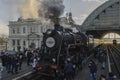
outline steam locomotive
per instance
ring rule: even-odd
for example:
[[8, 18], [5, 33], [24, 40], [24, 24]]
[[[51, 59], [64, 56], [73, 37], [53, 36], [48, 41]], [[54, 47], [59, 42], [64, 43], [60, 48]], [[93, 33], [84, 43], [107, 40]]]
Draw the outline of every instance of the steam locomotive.
[[47, 75], [56, 77], [60, 76], [60, 75], [64, 69], [65, 64], [67, 60], [71, 61], [76, 66], [77, 66], [76, 63], [77, 61], [78, 63], [77, 59], [81, 56], [81, 54], [85, 53], [85, 52], [87, 48], [87, 36], [80, 32], [74, 33], [71, 29], [65, 28], [64, 28], [58, 24], [55, 24], [54, 29], [52, 30], [48, 30], [44, 33], [42, 46], [41, 48], [42, 52], [40, 56], [41, 56], [41, 62], [36, 65], [37, 69], [38, 70]]

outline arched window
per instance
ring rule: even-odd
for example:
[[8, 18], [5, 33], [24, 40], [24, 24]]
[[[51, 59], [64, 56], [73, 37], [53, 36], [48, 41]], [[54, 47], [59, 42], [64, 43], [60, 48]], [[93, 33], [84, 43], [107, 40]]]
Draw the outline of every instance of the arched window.
[[12, 43], [14, 47], [15, 45], [15, 40], [12, 40]]
[[20, 40], [17, 40], [17, 45], [20, 45]]
[[21, 29], [17, 28], [17, 32], [19, 35], [20, 31], [20, 30]]
[[116, 38], [120, 38], [120, 35], [116, 33], [110, 33], [106, 34], [103, 38], [108, 38], [112, 39]]
[[26, 41], [23, 41], [23, 45], [25, 46], [26, 45]]
[[27, 28], [23, 27], [23, 33], [26, 33], [26, 29]]
[[13, 33], [14, 34], [15, 34], [15, 30], [14, 27], [12, 31]]

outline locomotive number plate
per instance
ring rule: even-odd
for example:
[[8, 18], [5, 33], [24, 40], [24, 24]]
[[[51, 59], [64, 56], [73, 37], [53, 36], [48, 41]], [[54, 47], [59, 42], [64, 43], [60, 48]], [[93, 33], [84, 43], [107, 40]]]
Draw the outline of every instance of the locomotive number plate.
[[51, 37], [48, 37], [46, 40], [46, 46], [50, 48], [54, 47], [55, 43], [55, 39]]

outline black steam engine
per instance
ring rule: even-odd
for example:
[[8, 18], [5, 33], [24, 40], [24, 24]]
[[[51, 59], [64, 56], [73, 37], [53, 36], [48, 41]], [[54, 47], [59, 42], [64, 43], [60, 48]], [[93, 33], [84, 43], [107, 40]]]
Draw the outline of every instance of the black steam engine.
[[77, 61], [78, 63], [77, 58], [80, 56], [84, 53], [85, 53], [87, 46], [87, 39], [86, 35], [82, 34], [84, 33], [79, 32], [75, 33], [70, 29], [63, 28], [63, 27], [58, 24], [55, 24], [55, 29], [53, 30], [46, 30], [48, 31], [44, 33], [43, 39], [43, 43], [41, 49], [42, 47], [41, 61], [38, 65], [37, 63], [37, 69], [41, 70], [42, 73], [46, 73], [46, 75], [53, 76], [59, 76], [64, 69], [65, 64], [67, 60], [72, 61], [72, 63], [76, 64]]

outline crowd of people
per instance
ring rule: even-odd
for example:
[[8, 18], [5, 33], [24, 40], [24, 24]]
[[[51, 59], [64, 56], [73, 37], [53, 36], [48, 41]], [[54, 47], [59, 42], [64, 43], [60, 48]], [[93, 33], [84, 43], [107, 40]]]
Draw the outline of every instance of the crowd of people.
[[3, 67], [5, 71], [9, 74], [18, 74], [21, 69], [22, 71], [23, 66], [22, 68], [24, 62], [25, 65], [25, 62], [27, 66], [32, 66], [33, 70], [35, 69], [36, 65], [39, 61], [40, 59], [38, 54], [40, 53], [40, 49], [38, 48], [36, 49], [32, 51], [31, 51], [27, 49], [26, 49], [23, 51], [19, 51], [14, 54], [10, 54], [3, 51], [1, 51], [0, 56], [0, 78], [1, 80], [2, 76]]
[[[40, 56], [41, 52], [39, 48], [36, 49], [32, 51], [27, 49], [25, 49], [25, 50], [21, 52], [21, 51], [16, 52], [16, 54], [12, 54], [12, 55], [8, 53], [9, 54], [4, 54], [6, 53], [2, 51], [1, 53], [0, 60], [0, 80], [2, 79], [2, 75], [3, 67], [5, 67], [6, 72], [9, 74], [15, 74], [19, 73], [19, 71], [24, 67], [22, 67], [24, 62], [25, 63], [26, 63], [27, 66], [32, 66], [33, 70], [36, 70], [36, 64], [40, 62]], [[83, 67], [84, 64], [86, 63], [87, 57], [86, 55], [81, 55], [78, 60], [78, 54], [75, 58], [77, 59], [74, 63], [74, 61], [71, 61], [71, 59], [67, 59], [65, 64], [64, 67], [64, 77], [61, 79], [65, 78], [63, 79], [70, 80], [74, 80], [75, 73], [75, 69]], [[94, 53], [94, 57], [102, 64], [101, 69], [105, 69], [106, 67], [105, 68], [106, 56], [107, 56], [106, 53], [105, 49], [101, 48], [102, 47], [97, 47], [96, 49], [95, 47]], [[90, 80], [98, 80], [97, 76], [96, 78], [97, 69], [97, 65], [95, 61], [94, 60], [90, 60], [89, 65], [88, 63], [88, 67], [90, 70]], [[112, 73], [108, 73], [110, 74], [106, 77], [105, 75], [101, 74], [100, 78], [98, 79], [101, 80], [114, 80], [114, 75]], [[79, 62], [76, 62], [77, 61]]]
[[[25, 51], [19, 51], [15, 53], [17, 54], [12, 54], [6, 53], [2, 51], [1, 50], [0, 57], [0, 63], [1, 61], [0, 68], [1, 73], [0, 75], [0, 79], [2, 78], [2, 74], [3, 68], [4, 66], [4, 70], [5, 70], [7, 74], [11, 74], [15, 75], [13, 74], [18, 74], [23, 67], [23, 63], [27, 65], [28, 66], [32, 66], [33, 70], [37, 70], [36, 69], [37, 62], [38, 63], [40, 62], [40, 58], [41, 52], [39, 48], [36, 49], [32, 51], [27, 49], [23, 50]], [[64, 71], [65, 69], [64, 74], [64, 78], [66, 78], [68, 80], [74, 80], [74, 76], [75, 72], [74, 64], [76, 64], [76, 62], [72, 63], [72, 62], [71, 60], [67, 60], [65, 65], [64, 66]], [[81, 58], [79, 62], [81, 63], [82, 58]]]
[[98, 69], [98, 65], [96, 64], [100, 63], [102, 66], [101, 65], [101, 70], [105, 70], [106, 69], [107, 55], [106, 50], [101, 46], [99, 46], [95, 48], [94, 51], [94, 57], [95, 59], [94, 60], [90, 60], [89, 64], [88, 65], [88, 66], [90, 70], [90, 80], [118, 80], [115, 75], [111, 72], [109, 74], [105, 75], [106, 74], [101, 74], [99, 78], [97, 75]]

